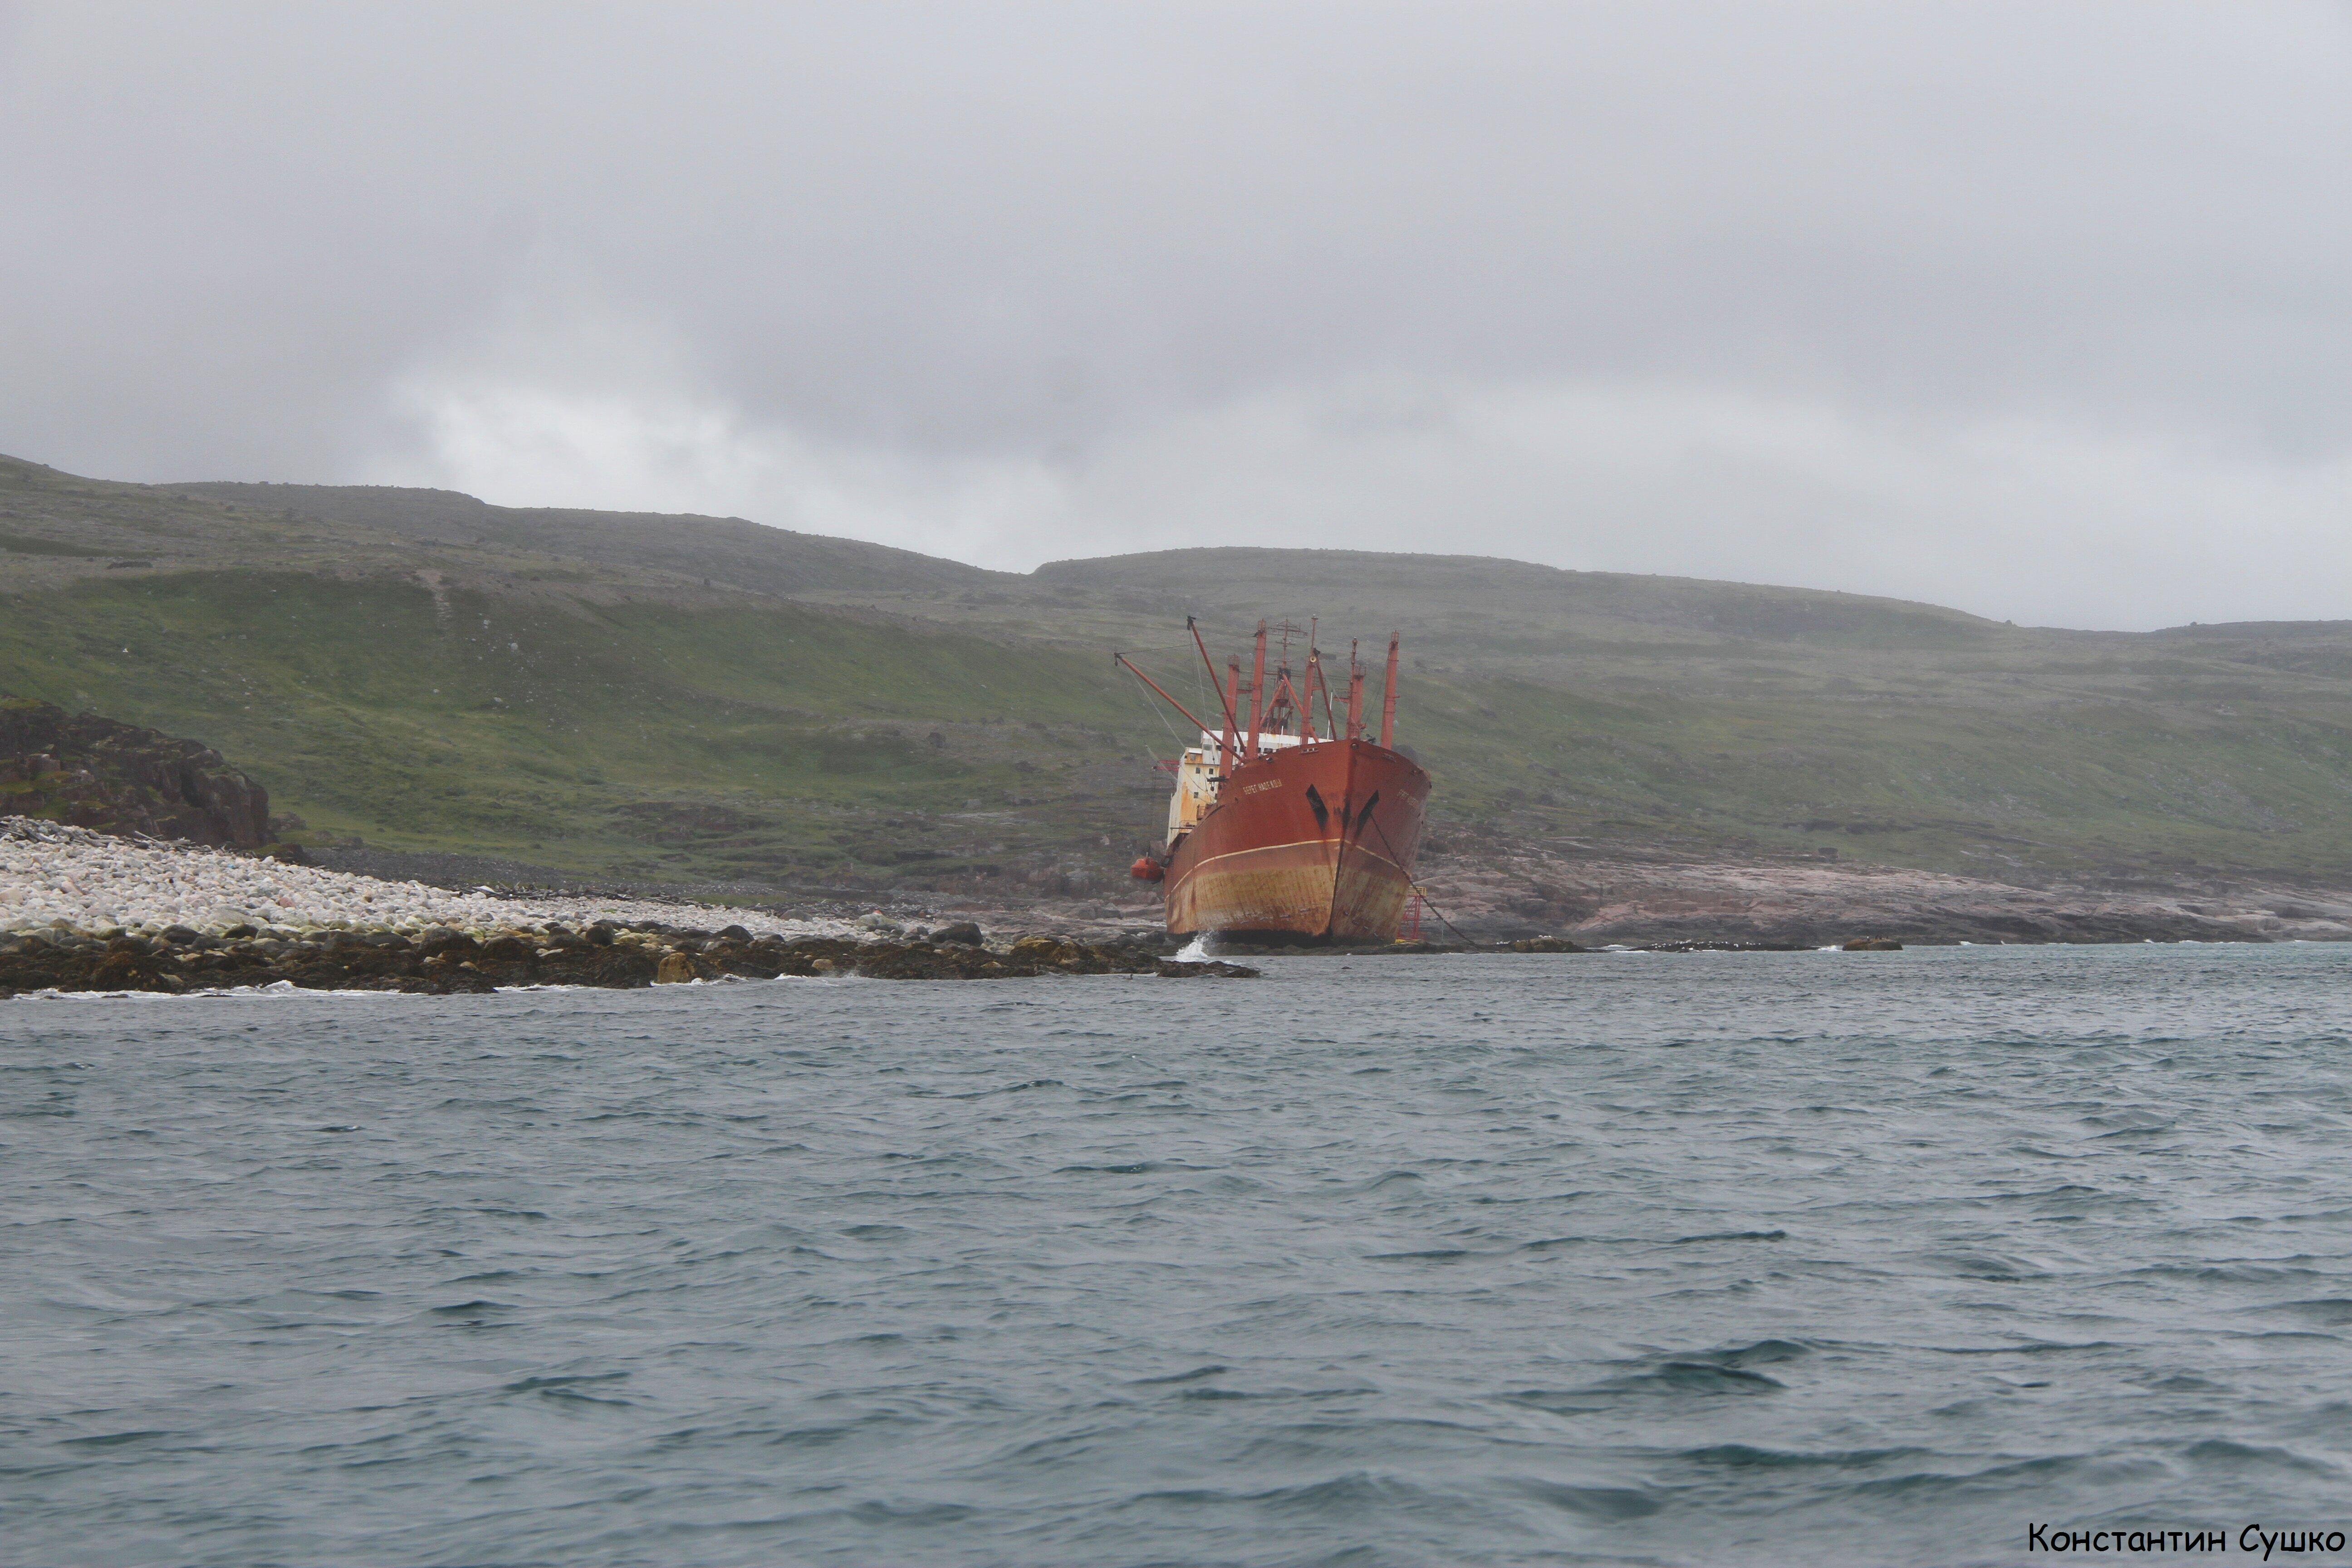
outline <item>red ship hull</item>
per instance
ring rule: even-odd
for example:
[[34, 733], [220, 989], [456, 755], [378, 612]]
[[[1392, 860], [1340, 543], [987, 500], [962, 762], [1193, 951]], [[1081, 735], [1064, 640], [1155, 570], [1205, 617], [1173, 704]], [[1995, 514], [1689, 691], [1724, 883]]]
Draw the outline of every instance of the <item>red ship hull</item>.
[[1425, 771], [1395, 751], [1361, 740], [1324, 742], [1279, 749], [1237, 765], [1220, 789], [1217, 801], [1173, 847], [1165, 878], [1168, 930], [1178, 934], [1215, 932], [1282, 941], [1383, 942], [1395, 941], [1410, 890], [1431, 781]]

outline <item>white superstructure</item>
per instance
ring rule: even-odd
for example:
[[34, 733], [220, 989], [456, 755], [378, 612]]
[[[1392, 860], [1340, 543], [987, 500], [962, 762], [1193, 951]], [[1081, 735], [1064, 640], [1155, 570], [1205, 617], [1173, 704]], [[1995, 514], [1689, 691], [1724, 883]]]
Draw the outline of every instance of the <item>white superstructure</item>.
[[[1176, 782], [1169, 808], [1168, 837], [1171, 841], [1196, 825], [1201, 816], [1216, 799], [1222, 777], [1218, 771], [1222, 737], [1203, 731], [1200, 746], [1186, 749], [1177, 764]], [[1300, 745], [1300, 736], [1261, 732], [1258, 742], [1263, 752]]]

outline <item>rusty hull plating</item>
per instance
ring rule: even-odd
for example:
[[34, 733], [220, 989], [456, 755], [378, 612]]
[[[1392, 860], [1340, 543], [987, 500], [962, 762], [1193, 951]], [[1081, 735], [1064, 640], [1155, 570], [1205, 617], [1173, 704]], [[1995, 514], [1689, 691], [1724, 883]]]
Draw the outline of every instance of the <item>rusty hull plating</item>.
[[1276, 750], [1239, 765], [1224, 782], [1218, 801], [1176, 845], [1167, 865], [1167, 929], [1178, 934], [1214, 931], [1243, 937], [1370, 942], [1394, 941], [1410, 891], [1430, 778], [1414, 762], [1370, 742], [1340, 740]]
[[[1237, 658], [1219, 672], [1195, 626], [1187, 622], [1220, 706], [1203, 724], [1122, 655], [1120, 662], [1199, 728], [1201, 743], [1178, 759], [1165, 845], [1136, 863], [1134, 876], [1163, 882], [1168, 930], [1176, 934], [1219, 933], [1258, 941], [1381, 942], [1395, 941], [1409, 897], [1431, 782], [1429, 774], [1393, 746], [1398, 639], [1391, 636], [1378, 742], [1364, 736], [1365, 673], [1351, 649], [1343, 724], [1310, 636], [1305, 667], [1294, 675], [1288, 660], [1288, 624], [1276, 668], [1267, 670], [1267, 626], [1261, 622], [1246, 688]], [[1315, 704], [1319, 696], [1325, 725], [1318, 735]]]

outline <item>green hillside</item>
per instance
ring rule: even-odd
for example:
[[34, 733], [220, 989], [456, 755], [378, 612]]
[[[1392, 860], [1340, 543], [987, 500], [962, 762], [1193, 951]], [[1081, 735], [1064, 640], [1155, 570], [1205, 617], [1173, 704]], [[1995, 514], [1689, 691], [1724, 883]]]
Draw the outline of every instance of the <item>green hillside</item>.
[[166, 488], [257, 511], [278, 510], [370, 529], [424, 545], [467, 544], [549, 555], [773, 594], [840, 593], [973, 587], [1018, 578], [903, 550], [765, 527], [744, 520], [493, 506], [456, 492], [394, 488], [196, 483]]
[[0, 668], [10, 690], [204, 738], [256, 771], [316, 843], [470, 851], [577, 871], [647, 879], [946, 879], [1059, 863], [1066, 844], [1114, 833], [1127, 855], [1158, 795], [1128, 736], [1136, 716], [1097, 660], [784, 606], [688, 608], [642, 603], [567, 607], [380, 580], [339, 581], [295, 574], [194, 573], [82, 585], [15, 601], [0, 628]]
[[601, 877], [784, 886], [1105, 886], [1157, 827], [1172, 733], [1108, 659], [1111, 647], [1136, 650], [1205, 716], [1213, 706], [1181, 621], [1198, 613], [1222, 658], [1259, 618], [1321, 616], [1327, 651], [1360, 637], [1372, 663], [1392, 626], [1407, 637], [1401, 730], [1437, 774], [1436, 839], [1467, 850], [1533, 836], [1736, 854], [1824, 855], [2011, 877], [2340, 877], [2352, 872], [2352, 629], [2336, 622], [2099, 635], [2011, 626], [1924, 605], [1804, 590], [1575, 572], [1479, 558], [1216, 549], [1054, 563], [1024, 577], [723, 520], [505, 510], [445, 492], [280, 486], [108, 484], [0, 459], [0, 688], [205, 740], [261, 779], [316, 842], [467, 851]]

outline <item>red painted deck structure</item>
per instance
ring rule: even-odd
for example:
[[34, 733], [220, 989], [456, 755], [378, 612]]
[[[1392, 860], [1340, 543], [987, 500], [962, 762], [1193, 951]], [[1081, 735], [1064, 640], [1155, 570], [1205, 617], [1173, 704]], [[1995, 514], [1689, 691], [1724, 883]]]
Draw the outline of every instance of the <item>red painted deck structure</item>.
[[[1365, 673], [1350, 648], [1344, 722], [1339, 718], [1311, 632], [1302, 669], [1289, 668], [1287, 623], [1269, 688], [1267, 626], [1257, 628], [1251, 678], [1244, 684], [1238, 658], [1230, 660], [1221, 683], [1195, 624], [1187, 621], [1212, 680], [1220, 686], [1222, 731], [1202, 723], [1122, 655], [1123, 664], [1202, 731], [1202, 743], [1178, 760], [1166, 842], [1133, 868], [1137, 877], [1164, 882], [1168, 930], [1180, 934], [1214, 932], [1263, 941], [1364, 942], [1394, 942], [1409, 897], [1431, 777], [1393, 745], [1399, 640], [1391, 636], [1378, 742], [1364, 735]], [[1324, 725], [1315, 723], [1319, 697]]]

